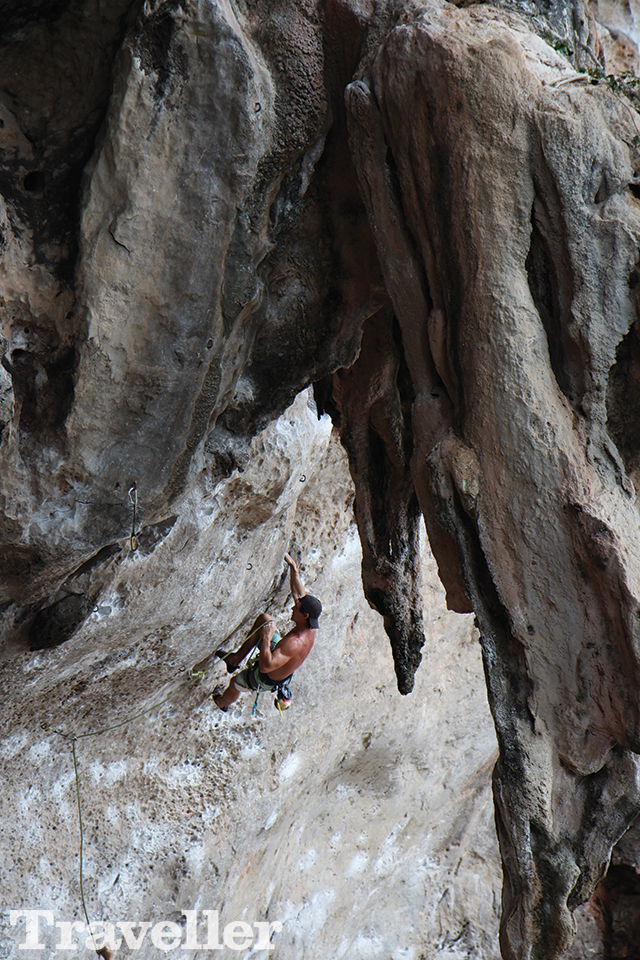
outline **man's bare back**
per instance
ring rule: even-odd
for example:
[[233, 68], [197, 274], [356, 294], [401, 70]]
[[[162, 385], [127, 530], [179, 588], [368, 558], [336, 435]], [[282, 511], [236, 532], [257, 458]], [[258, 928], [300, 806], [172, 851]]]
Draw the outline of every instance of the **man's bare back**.
[[316, 631], [303, 624], [298, 624], [281, 639], [271, 652], [269, 644], [261, 645], [259, 662], [261, 671], [275, 681], [286, 679], [303, 663], [313, 647]]

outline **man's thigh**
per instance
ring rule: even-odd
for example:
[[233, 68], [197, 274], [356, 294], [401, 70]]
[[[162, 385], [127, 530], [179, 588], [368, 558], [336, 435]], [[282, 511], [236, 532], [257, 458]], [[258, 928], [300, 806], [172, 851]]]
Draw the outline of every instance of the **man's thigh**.
[[248, 690], [252, 689], [249, 683], [249, 676], [250, 670], [246, 668], [234, 677], [232, 682], [238, 689], [243, 690]]

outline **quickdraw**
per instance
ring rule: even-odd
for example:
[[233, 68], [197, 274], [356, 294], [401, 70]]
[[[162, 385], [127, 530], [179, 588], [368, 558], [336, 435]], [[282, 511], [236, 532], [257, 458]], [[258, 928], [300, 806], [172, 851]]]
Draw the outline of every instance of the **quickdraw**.
[[137, 484], [135, 480], [128, 492], [129, 500], [133, 507], [132, 527], [130, 537], [130, 548], [132, 553], [136, 551], [138, 547], [138, 541], [136, 531], [137, 494]]

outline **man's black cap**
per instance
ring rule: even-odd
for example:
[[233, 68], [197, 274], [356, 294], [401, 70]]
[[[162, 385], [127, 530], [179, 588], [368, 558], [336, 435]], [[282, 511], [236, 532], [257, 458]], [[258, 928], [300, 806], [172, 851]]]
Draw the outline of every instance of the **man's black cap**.
[[306, 595], [300, 599], [300, 608], [302, 612], [308, 614], [308, 622], [311, 629], [318, 629], [318, 618], [322, 611], [322, 605], [318, 599], [310, 595]]

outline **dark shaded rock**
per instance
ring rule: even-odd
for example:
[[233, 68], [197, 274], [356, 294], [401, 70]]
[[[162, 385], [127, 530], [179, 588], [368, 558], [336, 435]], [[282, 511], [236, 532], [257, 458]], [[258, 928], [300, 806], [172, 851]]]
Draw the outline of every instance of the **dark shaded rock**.
[[362, 575], [366, 598], [383, 617], [391, 643], [400, 693], [411, 692], [424, 638], [422, 627], [422, 604], [418, 589], [419, 573], [417, 566], [420, 510], [411, 479], [410, 464], [413, 451], [411, 427], [412, 386], [400, 343], [400, 332], [390, 306], [386, 305], [365, 321], [359, 358], [348, 370], [335, 373], [332, 403], [325, 402], [325, 409], [333, 409], [342, 442], [349, 456], [350, 468], [356, 490], [355, 513], [363, 549]]

